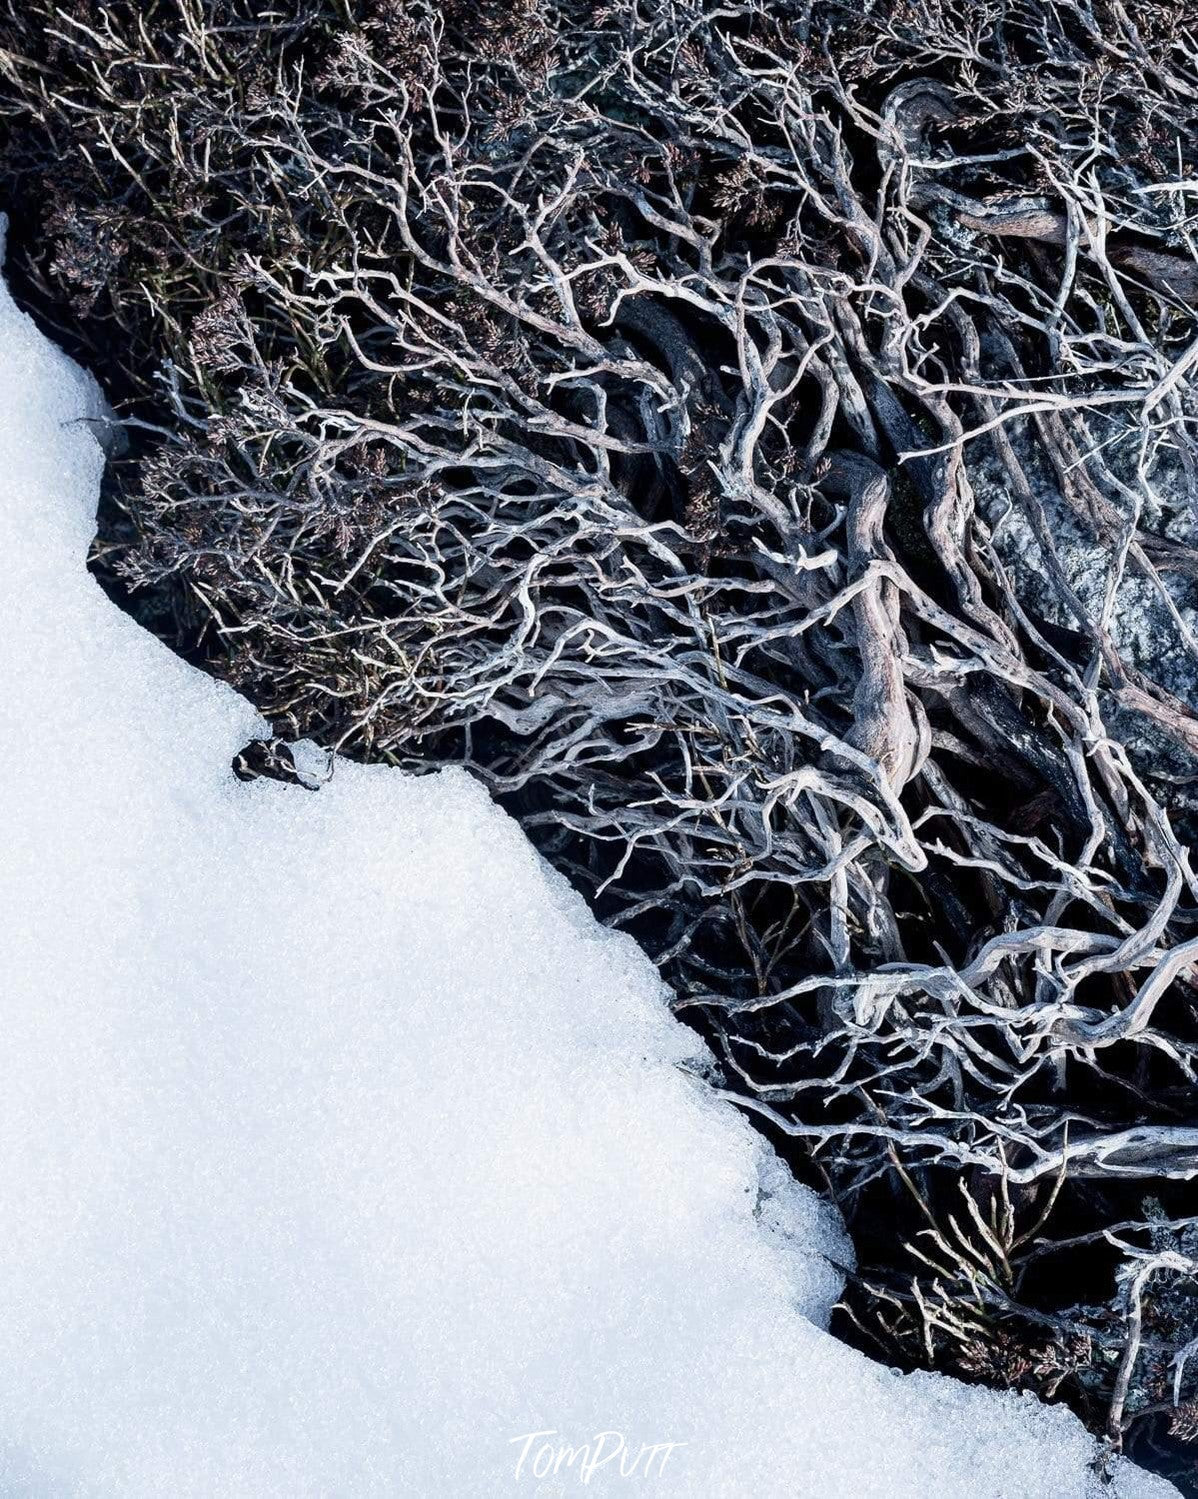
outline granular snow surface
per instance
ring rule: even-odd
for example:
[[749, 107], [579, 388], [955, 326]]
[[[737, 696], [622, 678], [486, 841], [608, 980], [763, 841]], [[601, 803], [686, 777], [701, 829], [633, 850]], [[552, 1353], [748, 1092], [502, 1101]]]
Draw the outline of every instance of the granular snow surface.
[[823, 1328], [847, 1250], [829, 1212], [789, 1178], [737, 1111], [708, 1092], [699, 1042], [671, 1018], [653, 967], [630, 941], [604, 932], [476, 783], [459, 773], [418, 778], [342, 762], [318, 790], [234, 779], [229, 762], [264, 726], [246, 702], [177, 659], [107, 601], [84, 569], [102, 463], [99, 391], [0, 293], [0, 624], [3, 844], [0, 854], [0, 1495], [185, 1499], [619, 1493], [884, 1499], [1149, 1499], [1174, 1490], [1126, 1465], [1100, 1490], [1093, 1443], [1070, 1414], [928, 1376], [899, 1377], [836, 1342]]

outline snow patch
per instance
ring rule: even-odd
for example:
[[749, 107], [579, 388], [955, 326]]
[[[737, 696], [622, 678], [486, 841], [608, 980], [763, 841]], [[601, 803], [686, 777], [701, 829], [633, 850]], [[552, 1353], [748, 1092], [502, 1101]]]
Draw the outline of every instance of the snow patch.
[[[593, 1471], [590, 1491], [707, 1496], [788, 1493], [822, 1499], [1069, 1499], [1098, 1493], [1092, 1442], [1067, 1412], [880, 1368], [821, 1331], [849, 1251], [826, 1208], [788, 1178], [757, 1134], [684, 1066], [702, 1061], [700, 1043], [669, 1016], [655, 971], [631, 941], [604, 932], [476, 783], [459, 773], [421, 778], [298, 754], [315, 791], [233, 777], [232, 755], [267, 727], [238, 695], [186, 666], [105, 600], [83, 568], [101, 470], [102, 395], [0, 292], [0, 632], [4, 845], [0, 860], [0, 1201], [0, 1492], [25, 1496], [354, 1496], [562, 1494], [582, 1483], [577, 1464], [543, 1481], [516, 1466], [523, 1434], [546, 1429], [571, 1445], [617, 1430], [630, 1444], [683, 1443], [650, 1478], [622, 1479], [615, 1464]], [[1124, 1466], [1116, 1492], [1128, 1499], [1174, 1491]]]

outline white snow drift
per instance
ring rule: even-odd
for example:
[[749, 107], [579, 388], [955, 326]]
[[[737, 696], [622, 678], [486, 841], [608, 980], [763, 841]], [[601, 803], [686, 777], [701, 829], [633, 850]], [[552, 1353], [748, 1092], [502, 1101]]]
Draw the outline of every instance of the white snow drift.
[[[757, 1136], [692, 1073], [701, 1048], [668, 1014], [653, 969], [631, 942], [603, 933], [477, 785], [457, 774], [418, 779], [343, 763], [319, 792], [234, 780], [230, 758], [264, 727], [248, 704], [179, 661], [109, 604], [83, 569], [103, 457], [94, 435], [99, 393], [0, 293], [0, 624], [3, 844], [0, 850], [0, 1494], [33, 1496], [442, 1496], [642, 1490], [671, 1495], [1064, 1499], [1096, 1493], [1092, 1444], [1072, 1416], [929, 1377], [899, 1378], [840, 1345], [818, 1326], [838, 1285], [826, 1258], [844, 1251], [816, 1199], [788, 1182]], [[1120, 1495], [1173, 1492], [1125, 1467]]]

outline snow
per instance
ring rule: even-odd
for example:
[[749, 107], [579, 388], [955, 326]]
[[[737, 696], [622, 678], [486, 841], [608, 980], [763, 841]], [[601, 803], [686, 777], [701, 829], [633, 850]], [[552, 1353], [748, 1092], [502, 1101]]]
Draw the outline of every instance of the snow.
[[[248, 703], [176, 659], [107, 601], [84, 570], [102, 461], [103, 403], [94, 383], [53, 348], [0, 290], [0, 637], [3, 843], [0, 855], [0, 1494], [32, 1499], [66, 1496], [453, 1496], [648, 1490], [660, 1495], [1069, 1499], [1098, 1493], [1092, 1442], [1069, 1414], [927, 1376], [896, 1377], [822, 1331], [847, 1248], [829, 1211], [792, 1181], [737, 1112], [709, 1094], [699, 1042], [670, 1017], [653, 968], [630, 941], [603, 932], [479, 787], [461, 773], [418, 778], [341, 762], [317, 790], [235, 780], [229, 762], [264, 727]], [[1172, 1489], [1124, 1465], [1108, 1495], [1145, 1499]]]

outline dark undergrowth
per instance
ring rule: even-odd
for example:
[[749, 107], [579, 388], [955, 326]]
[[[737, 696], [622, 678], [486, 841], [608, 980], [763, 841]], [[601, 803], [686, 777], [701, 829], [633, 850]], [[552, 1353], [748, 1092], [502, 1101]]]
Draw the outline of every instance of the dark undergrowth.
[[1130, 14], [1115, 0], [840, 1], [664, 0], [300, 0], [274, 12], [244, 0], [10, 1], [0, 8], [0, 190], [11, 219], [9, 270], [21, 300], [104, 383], [125, 427], [106, 485], [91, 566], [109, 594], [175, 649], [252, 697], [279, 737], [239, 758], [238, 773], [287, 775], [290, 738], [413, 768], [463, 762], [482, 777], [603, 917], [638, 936], [715, 1052], [726, 1084], [799, 1173], [839, 1203], [859, 1251], [837, 1326], [879, 1357], [1067, 1401], [1106, 1442], [1197, 1491], [1198, 1231], [1194, 989], [1198, 888], [1190, 863], [1198, 772], [1195, 328], [1198, 55], [1184, 4], [1159, 0]]

